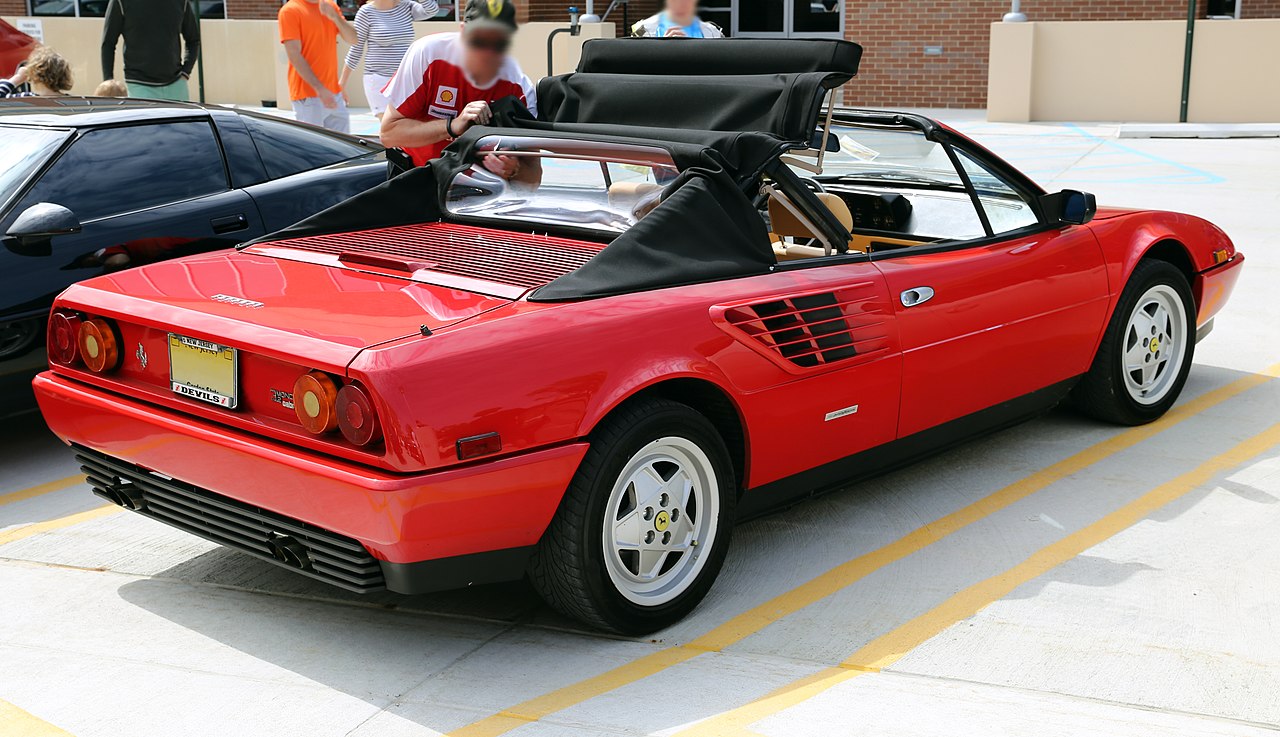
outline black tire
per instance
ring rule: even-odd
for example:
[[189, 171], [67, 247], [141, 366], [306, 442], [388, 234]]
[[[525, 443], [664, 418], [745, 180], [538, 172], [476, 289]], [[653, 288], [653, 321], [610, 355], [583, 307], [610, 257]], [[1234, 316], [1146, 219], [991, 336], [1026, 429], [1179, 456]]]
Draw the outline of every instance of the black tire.
[[[530, 562], [528, 576], [536, 591], [556, 610], [593, 627], [629, 635], [646, 634], [671, 625], [692, 611], [707, 593], [722, 567], [729, 545], [737, 495], [733, 467], [723, 439], [706, 417], [685, 404], [661, 398], [640, 398], [622, 406], [603, 421], [590, 437], [590, 446], [557, 511]], [[605, 559], [603, 526], [611, 493], [634, 456], [651, 443], [665, 437], [678, 437], [696, 445], [711, 462], [719, 505], [715, 532], [709, 543], [704, 539], [688, 553], [705, 558], [684, 589], [670, 601], [653, 606], [644, 606], [629, 600], [611, 579]]]
[[[1072, 391], [1071, 401], [1080, 411], [1095, 418], [1124, 425], [1139, 425], [1151, 422], [1164, 415], [1177, 400], [1191, 367], [1195, 349], [1195, 303], [1188, 280], [1178, 268], [1165, 261], [1149, 259], [1139, 262], [1126, 285], [1089, 371]], [[1129, 322], [1139, 301], [1151, 290], [1161, 285], [1171, 288], [1180, 299], [1185, 319], [1185, 334], [1181, 336], [1183, 357], [1176, 375], [1161, 400], [1148, 404], [1135, 400], [1126, 382], [1124, 361]]]

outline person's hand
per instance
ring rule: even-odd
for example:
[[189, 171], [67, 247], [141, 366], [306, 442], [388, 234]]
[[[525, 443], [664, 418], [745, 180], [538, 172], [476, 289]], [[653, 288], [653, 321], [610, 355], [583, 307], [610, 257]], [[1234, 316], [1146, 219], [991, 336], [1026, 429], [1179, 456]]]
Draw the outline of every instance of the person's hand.
[[326, 88], [321, 87], [321, 88], [317, 90], [317, 94], [325, 108], [336, 108], [338, 98], [336, 94]]
[[488, 154], [482, 160], [482, 165], [490, 172], [506, 180], [514, 178], [520, 172], [520, 163], [518, 157], [508, 155], [496, 154]]
[[320, 0], [319, 7], [321, 14], [330, 20], [336, 22], [339, 20], [345, 20], [337, 6], [328, 0]]
[[682, 27], [674, 26], [666, 30], [665, 37], [687, 37], [686, 33]]
[[20, 86], [24, 84], [28, 81], [27, 67], [23, 66], [18, 68], [14, 75], [9, 78], [9, 82], [15, 86]]
[[479, 101], [467, 104], [455, 118], [452, 128], [455, 136], [459, 136], [473, 125], [487, 125], [493, 117], [487, 102]]

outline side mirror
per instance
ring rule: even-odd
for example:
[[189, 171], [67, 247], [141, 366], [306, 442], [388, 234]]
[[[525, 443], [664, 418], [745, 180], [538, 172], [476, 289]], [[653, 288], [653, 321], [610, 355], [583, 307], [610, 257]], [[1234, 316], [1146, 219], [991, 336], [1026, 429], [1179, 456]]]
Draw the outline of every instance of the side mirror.
[[16, 254], [27, 256], [46, 256], [52, 253], [51, 240], [53, 236], [79, 233], [83, 227], [73, 212], [66, 207], [53, 203], [41, 202], [30, 206], [19, 215], [6, 233], [3, 245]]
[[1063, 190], [1056, 193], [1043, 195], [1040, 200], [1041, 206], [1046, 218], [1052, 222], [1080, 225], [1087, 223], [1096, 215], [1096, 200], [1093, 194], [1072, 190]]

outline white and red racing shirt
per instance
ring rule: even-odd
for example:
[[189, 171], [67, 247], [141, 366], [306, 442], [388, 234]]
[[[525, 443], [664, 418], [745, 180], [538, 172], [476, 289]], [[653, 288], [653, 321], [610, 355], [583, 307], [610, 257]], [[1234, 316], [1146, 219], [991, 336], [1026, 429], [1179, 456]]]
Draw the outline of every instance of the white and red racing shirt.
[[[417, 120], [442, 119], [457, 115], [467, 104], [477, 101], [492, 102], [513, 94], [536, 116], [536, 94], [534, 85], [513, 57], [508, 56], [495, 79], [484, 87], [474, 84], [462, 67], [463, 42], [458, 32], [428, 35], [414, 42], [401, 62], [395, 75], [383, 90], [390, 104], [403, 116]], [[444, 140], [432, 145], [405, 149], [416, 165], [421, 165], [438, 156], [450, 141]]]

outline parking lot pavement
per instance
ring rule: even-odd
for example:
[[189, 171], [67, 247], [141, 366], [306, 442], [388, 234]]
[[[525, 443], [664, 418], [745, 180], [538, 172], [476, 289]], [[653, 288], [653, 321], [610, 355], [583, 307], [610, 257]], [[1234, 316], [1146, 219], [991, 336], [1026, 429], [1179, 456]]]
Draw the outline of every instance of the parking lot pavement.
[[523, 583], [419, 597], [349, 595], [100, 503], [84, 486], [68, 453], [32, 414], [8, 420], [0, 435], [0, 735], [349, 735], [364, 737], [439, 735], [913, 735], [1262, 735], [1280, 729], [1280, 535], [1280, 328], [1274, 317], [1280, 140], [1117, 140], [1113, 126], [994, 125], [963, 115], [954, 124], [1028, 171], [1047, 187], [1088, 189], [1106, 204], [1179, 209], [1221, 224], [1250, 258], [1235, 295], [1198, 355], [1182, 401], [1165, 419], [1140, 429], [1103, 426], [1063, 410], [737, 529], [726, 569], [703, 605], [685, 621], [650, 638], [626, 640], [583, 631], [545, 609]]

